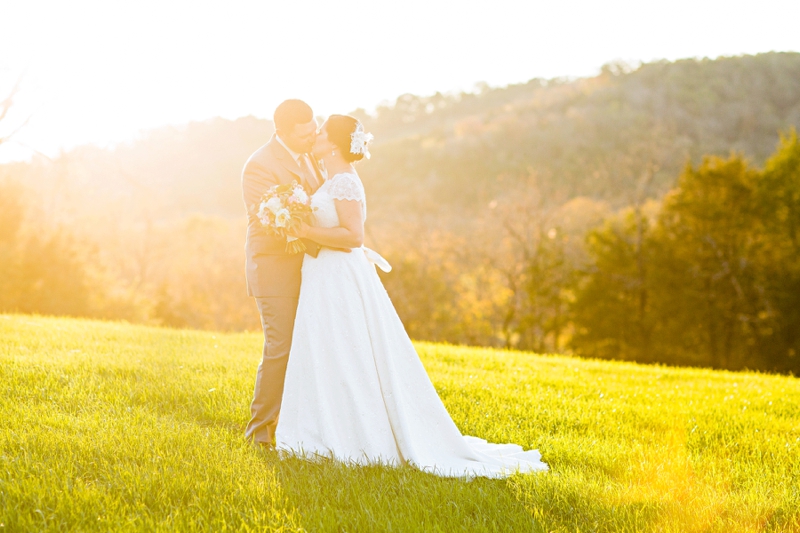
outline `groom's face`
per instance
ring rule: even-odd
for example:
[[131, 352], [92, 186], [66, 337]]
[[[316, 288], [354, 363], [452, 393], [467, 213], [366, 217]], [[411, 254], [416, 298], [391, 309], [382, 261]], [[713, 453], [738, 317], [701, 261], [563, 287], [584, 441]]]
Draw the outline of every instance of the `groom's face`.
[[313, 120], [307, 123], [295, 125], [293, 129], [289, 132], [280, 132], [281, 138], [291, 150], [297, 153], [305, 153], [310, 152], [316, 138], [317, 123]]

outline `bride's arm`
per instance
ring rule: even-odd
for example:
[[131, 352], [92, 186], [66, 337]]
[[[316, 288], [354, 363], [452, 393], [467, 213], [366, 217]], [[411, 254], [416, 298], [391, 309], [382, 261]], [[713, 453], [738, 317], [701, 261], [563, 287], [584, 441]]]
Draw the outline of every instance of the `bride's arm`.
[[295, 232], [294, 236], [309, 239], [323, 246], [331, 248], [357, 248], [363, 246], [364, 234], [364, 222], [360, 202], [356, 200], [338, 200], [334, 200], [340, 225], [338, 227], [330, 228], [315, 227], [304, 224]]

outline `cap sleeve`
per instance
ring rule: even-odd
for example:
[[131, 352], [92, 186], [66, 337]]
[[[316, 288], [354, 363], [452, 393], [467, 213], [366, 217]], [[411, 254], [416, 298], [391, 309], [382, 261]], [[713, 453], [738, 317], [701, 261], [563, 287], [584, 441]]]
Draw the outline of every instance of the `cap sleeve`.
[[333, 178], [328, 191], [329, 195], [333, 198], [339, 200], [355, 200], [364, 203], [365, 197], [363, 186], [357, 175], [351, 174], [339, 174]]

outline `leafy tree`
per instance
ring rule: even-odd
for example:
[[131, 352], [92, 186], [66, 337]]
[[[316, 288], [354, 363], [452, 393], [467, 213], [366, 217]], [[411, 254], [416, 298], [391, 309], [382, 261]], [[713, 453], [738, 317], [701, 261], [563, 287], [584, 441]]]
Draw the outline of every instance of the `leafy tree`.
[[735, 154], [726, 159], [708, 156], [698, 167], [687, 166], [674, 189], [666, 197], [652, 223], [635, 209], [626, 210], [588, 234], [587, 247], [593, 259], [593, 267], [579, 283], [573, 313], [577, 331], [572, 344], [578, 352], [592, 356], [708, 366], [730, 369], [754, 368], [778, 371], [797, 371], [800, 311], [800, 271], [795, 227], [800, 187], [800, 145], [794, 132], [784, 138], [763, 172], [753, 168], [743, 156]]
[[660, 280], [658, 299], [660, 318], [671, 337], [688, 351], [693, 347], [696, 352], [706, 355], [707, 361], [699, 361], [720, 368], [738, 368], [758, 366], [758, 355], [754, 349], [765, 303], [762, 298], [762, 271], [758, 260], [764, 244], [762, 224], [755, 210], [755, 191], [758, 175], [741, 155], [733, 155], [727, 160], [708, 156], [697, 168], [687, 167], [678, 182], [678, 187], [666, 197], [659, 222], [657, 242], [667, 254], [662, 257], [663, 275]]
[[759, 217], [763, 222], [770, 245], [761, 258], [765, 269], [764, 280], [764, 291], [769, 304], [764, 311], [770, 333], [760, 345], [759, 349], [766, 359], [764, 367], [771, 370], [800, 372], [800, 260], [800, 160], [800, 143], [796, 131], [792, 131], [782, 137], [778, 151], [768, 160], [757, 189]]
[[579, 280], [575, 301], [572, 307], [572, 317], [577, 325], [572, 345], [580, 353], [602, 358], [634, 360], [648, 362], [658, 359], [652, 351], [651, 340], [655, 319], [651, 313], [652, 269], [655, 263], [653, 238], [650, 220], [631, 208], [606, 220], [603, 226], [589, 232], [587, 236], [587, 248], [594, 262], [584, 279]]

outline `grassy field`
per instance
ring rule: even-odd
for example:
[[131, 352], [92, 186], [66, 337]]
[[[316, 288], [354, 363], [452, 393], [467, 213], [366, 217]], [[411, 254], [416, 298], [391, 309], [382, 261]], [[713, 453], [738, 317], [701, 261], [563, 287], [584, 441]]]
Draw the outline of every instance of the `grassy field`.
[[512, 442], [539, 449], [552, 471], [500, 480], [444, 480], [409, 468], [347, 467], [328, 461], [280, 460], [277, 454], [248, 446], [242, 438], [260, 347], [260, 335], [171, 330], [82, 320], [0, 315], [0, 531], [582, 531], [800, 531], [800, 380], [788, 377], [645, 366], [420, 343], [416, 347], [435, 385], [461, 431], [497, 442]]

